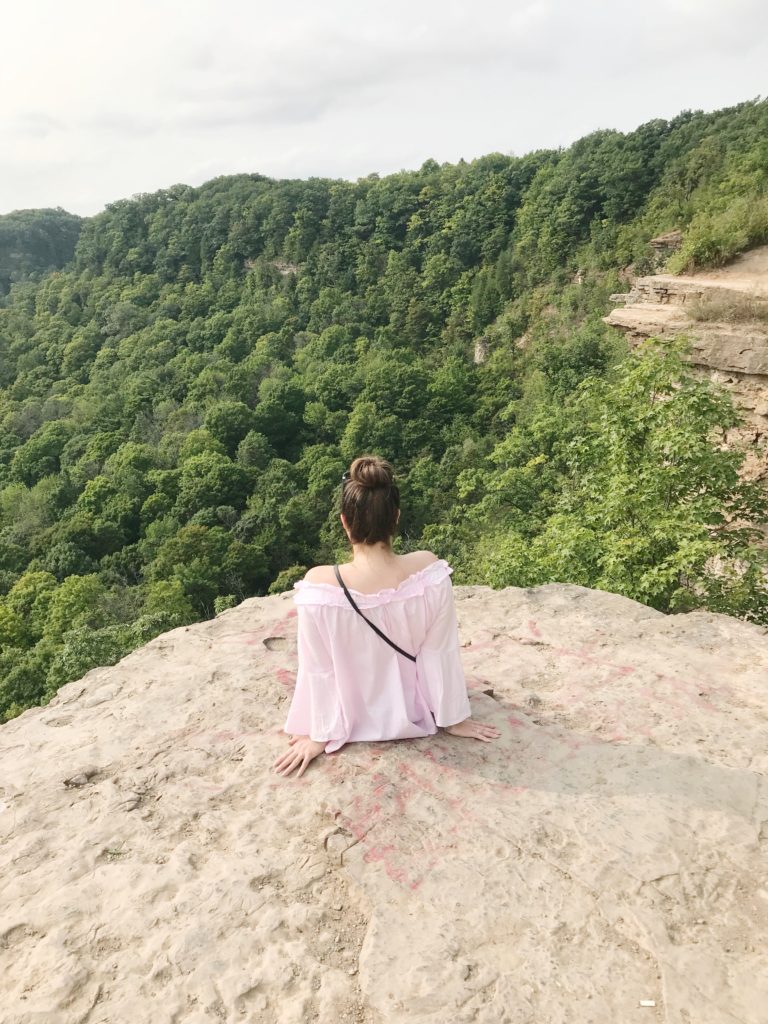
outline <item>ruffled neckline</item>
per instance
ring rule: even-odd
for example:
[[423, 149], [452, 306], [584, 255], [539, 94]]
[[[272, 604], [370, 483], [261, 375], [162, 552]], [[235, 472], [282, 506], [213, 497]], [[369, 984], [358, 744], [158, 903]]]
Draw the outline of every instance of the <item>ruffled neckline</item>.
[[[438, 559], [407, 577], [396, 586], [383, 589], [373, 593], [363, 593], [351, 587], [347, 588], [361, 607], [385, 603], [391, 599], [398, 599], [423, 593], [425, 586], [441, 581], [452, 573], [453, 569], [445, 559]], [[323, 603], [343, 605], [351, 608], [343, 589], [337, 584], [300, 580], [294, 583], [294, 600], [298, 603]]]

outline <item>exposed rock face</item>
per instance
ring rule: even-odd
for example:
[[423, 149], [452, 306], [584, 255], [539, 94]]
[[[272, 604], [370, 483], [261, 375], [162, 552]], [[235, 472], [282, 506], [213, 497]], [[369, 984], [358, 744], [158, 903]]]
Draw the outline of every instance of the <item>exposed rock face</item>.
[[658, 270], [663, 266], [671, 255], [680, 248], [682, 241], [682, 232], [678, 230], [673, 230], [651, 239], [649, 244], [654, 254], [654, 261]]
[[271, 265], [283, 276], [298, 274], [298, 265], [282, 259], [277, 259], [272, 261]]
[[487, 359], [489, 350], [489, 345], [487, 337], [480, 337], [475, 342], [473, 362], [477, 365], [484, 363]]
[[280, 779], [269, 766], [287, 742], [280, 732], [295, 671], [295, 614], [290, 595], [252, 599], [212, 621], [167, 633], [120, 662], [63, 688], [52, 702], [0, 727], [0, 1002], [4, 1024], [177, 1022], [431, 1024], [616, 1023], [642, 1012], [671, 1024], [763, 1024], [768, 991], [764, 960], [768, 929], [765, 865], [768, 852], [768, 632], [724, 616], [701, 613], [670, 617], [609, 593], [553, 584], [530, 590], [456, 587], [455, 595], [474, 716], [496, 722], [503, 736], [489, 744], [439, 734], [423, 740], [351, 745], [314, 763], [303, 778]]
[[[276, 260], [269, 261], [269, 265], [273, 267], [283, 276], [298, 274], [299, 269], [298, 265], [290, 262], [281, 258], [274, 259]], [[249, 258], [244, 260], [244, 268], [251, 271], [257, 264], [255, 260]]]
[[685, 277], [662, 274], [637, 278], [628, 293], [612, 296], [615, 301], [625, 303], [604, 318], [605, 322], [626, 332], [632, 344], [649, 337], [672, 337], [685, 334], [692, 340], [691, 362], [703, 374], [728, 387], [745, 418], [745, 426], [733, 432], [731, 440], [753, 446], [747, 472], [752, 476], [768, 477], [768, 323], [761, 321], [740, 323], [693, 319], [689, 314], [693, 302], [707, 301], [726, 306], [740, 297], [748, 301], [768, 299], [768, 245], [741, 256], [726, 268]]

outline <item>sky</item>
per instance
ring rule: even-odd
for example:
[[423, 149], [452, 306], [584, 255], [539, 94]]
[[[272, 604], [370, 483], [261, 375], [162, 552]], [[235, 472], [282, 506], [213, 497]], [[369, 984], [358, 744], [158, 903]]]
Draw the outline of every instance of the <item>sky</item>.
[[626, 132], [653, 118], [671, 118], [684, 109], [711, 110], [768, 95], [768, 4], [763, 0], [477, 0], [388, 0], [374, 5], [363, 0], [293, 0], [289, 3], [235, 0], [28, 0], [4, 5], [0, 13], [0, 213], [23, 208], [60, 206], [78, 214], [93, 215], [111, 201], [181, 183], [196, 185], [220, 174], [255, 172], [281, 178], [333, 177], [349, 179], [419, 167], [427, 159], [453, 162], [495, 152], [520, 155], [533, 149], [563, 147], [594, 130], [612, 127]]

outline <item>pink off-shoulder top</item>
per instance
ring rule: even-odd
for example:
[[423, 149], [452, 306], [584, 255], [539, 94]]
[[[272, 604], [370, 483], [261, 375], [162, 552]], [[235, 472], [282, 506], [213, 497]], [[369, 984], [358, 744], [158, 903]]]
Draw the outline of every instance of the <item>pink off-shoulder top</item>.
[[284, 729], [287, 734], [307, 735], [314, 740], [326, 743], [325, 752], [333, 752], [348, 742], [414, 738], [435, 734], [438, 726], [449, 726], [472, 715], [460, 655], [458, 628], [450, 576], [454, 569], [443, 559], [437, 559], [396, 586], [368, 595], [349, 588], [362, 613], [404, 650], [416, 656], [415, 662], [398, 653], [363, 621], [338, 585], [300, 580], [294, 584], [293, 598], [298, 613], [298, 671], [295, 688]]

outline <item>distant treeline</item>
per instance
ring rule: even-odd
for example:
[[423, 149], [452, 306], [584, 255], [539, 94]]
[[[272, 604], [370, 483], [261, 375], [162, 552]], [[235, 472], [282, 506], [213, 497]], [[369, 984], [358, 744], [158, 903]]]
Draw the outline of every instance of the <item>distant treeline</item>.
[[0, 297], [6, 295], [13, 282], [26, 280], [49, 271], [61, 268], [72, 260], [83, 222], [82, 218], [59, 209], [21, 210], [0, 216]]

